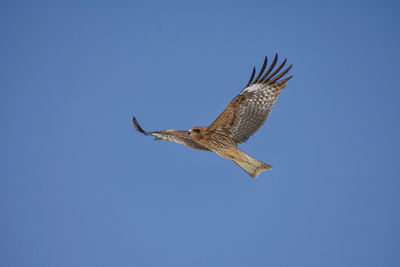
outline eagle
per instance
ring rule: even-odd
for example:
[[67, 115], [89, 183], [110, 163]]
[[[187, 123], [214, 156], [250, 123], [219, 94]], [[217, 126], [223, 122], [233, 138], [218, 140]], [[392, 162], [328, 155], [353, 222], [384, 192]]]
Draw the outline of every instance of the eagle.
[[194, 149], [214, 152], [220, 156], [232, 160], [252, 177], [255, 178], [263, 171], [272, 169], [272, 166], [255, 159], [238, 148], [237, 145], [243, 143], [261, 127], [267, 119], [275, 102], [288, 82], [293, 76], [284, 77], [292, 67], [291, 65], [282, 71], [288, 59], [286, 59], [277, 67], [278, 56], [276, 53], [274, 59], [267, 69], [268, 61], [266, 56], [260, 70], [255, 77], [256, 69], [254, 66], [248, 82], [242, 91], [231, 101], [220, 115], [208, 126], [197, 126], [185, 131], [171, 129], [167, 130], [148, 132], [143, 130], [134, 116], [133, 123], [136, 130], [142, 134], [154, 136], [156, 140], [163, 140], [178, 143]]

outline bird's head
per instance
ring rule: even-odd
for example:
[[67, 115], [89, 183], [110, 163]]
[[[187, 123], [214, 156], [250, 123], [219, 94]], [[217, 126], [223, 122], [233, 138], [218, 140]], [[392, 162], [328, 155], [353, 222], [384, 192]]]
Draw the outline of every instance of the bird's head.
[[194, 127], [190, 129], [189, 128], [188, 134], [193, 140], [198, 141], [201, 139], [204, 132], [204, 128], [206, 127]]

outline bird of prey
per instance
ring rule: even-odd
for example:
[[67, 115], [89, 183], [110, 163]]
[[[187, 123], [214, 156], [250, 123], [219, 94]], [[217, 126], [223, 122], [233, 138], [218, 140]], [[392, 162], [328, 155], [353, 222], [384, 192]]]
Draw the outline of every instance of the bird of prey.
[[238, 148], [237, 145], [244, 142], [262, 126], [267, 119], [275, 102], [288, 81], [293, 77], [291, 76], [283, 78], [291, 69], [292, 65], [281, 71], [286, 63], [286, 59], [275, 69], [278, 58], [277, 53], [266, 71], [267, 63], [267, 58], [266, 56], [262, 67], [255, 78], [256, 69], [254, 67], [250, 78], [244, 89], [229, 103], [223, 112], [219, 115], [215, 121], [208, 126], [197, 126], [192, 128], [187, 131], [173, 130], [174, 129], [159, 131], [147, 132], [142, 129], [135, 117], [133, 117], [133, 123], [137, 131], [143, 134], [154, 136], [156, 140], [163, 140], [178, 143], [189, 147], [195, 149], [214, 152], [221, 156], [232, 160], [252, 177], [256, 178], [262, 171], [269, 170], [273, 167], [250, 156]]

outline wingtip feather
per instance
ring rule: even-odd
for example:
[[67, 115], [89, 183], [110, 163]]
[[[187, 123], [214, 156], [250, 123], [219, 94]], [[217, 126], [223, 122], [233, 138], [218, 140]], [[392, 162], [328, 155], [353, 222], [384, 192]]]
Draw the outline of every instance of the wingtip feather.
[[246, 86], [244, 87], [248, 87], [251, 83], [252, 82], [255, 75], [256, 69], [257, 68], [253, 67], [252, 73], [248, 82]]
[[136, 130], [141, 133], [147, 135], [148, 133], [143, 130], [140, 126], [136, 118], [133, 116], [133, 123]]

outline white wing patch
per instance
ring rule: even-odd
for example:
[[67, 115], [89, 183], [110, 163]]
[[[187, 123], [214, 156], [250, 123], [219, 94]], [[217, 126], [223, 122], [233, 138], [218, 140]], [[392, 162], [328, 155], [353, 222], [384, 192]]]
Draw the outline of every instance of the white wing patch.
[[264, 86], [266, 85], [260, 84], [254, 84], [250, 86], [249, 86], [243, 90], [245, 91], [243, 92], [251, 92], [261, 90], [266, 87]]

